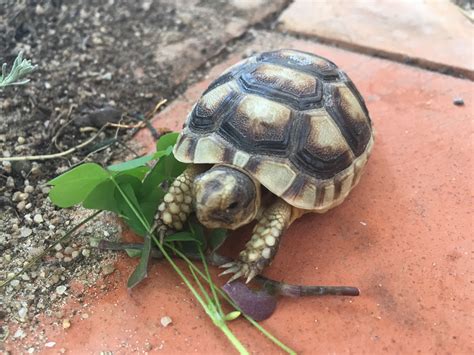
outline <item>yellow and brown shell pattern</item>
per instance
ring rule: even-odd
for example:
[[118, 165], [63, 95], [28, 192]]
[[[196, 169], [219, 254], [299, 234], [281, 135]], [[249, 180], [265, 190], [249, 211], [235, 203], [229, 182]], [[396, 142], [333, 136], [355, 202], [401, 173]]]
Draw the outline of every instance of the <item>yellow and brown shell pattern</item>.
[[174, 150], [175, 157], [182, 162], [200, 164], [230, 164], [245, 170], [269, 190], [295, 207], [316, 212], [323, 212], [341, 203], [358, 181], [373, 145], [373, 138], [371, 121], [363, 99], [346, 74], [330, 61], [318, 56], [295, 50], [279, 50], [255, 55], [231, 67], [209, 86], [192, 110], [188, 117]]

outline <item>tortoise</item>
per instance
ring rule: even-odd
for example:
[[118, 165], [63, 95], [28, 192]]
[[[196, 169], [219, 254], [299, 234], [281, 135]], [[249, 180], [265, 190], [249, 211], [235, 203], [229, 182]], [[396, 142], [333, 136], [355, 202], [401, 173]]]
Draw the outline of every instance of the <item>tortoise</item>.
[[233, 274], [228, 283], [243, 276], [248, 283], [271, 262], [276, 252], [283, 233], [296, 219], [309, 212], [323, 213], [340, 204], [359, 181], [374, 143], [372, 124], [364, 100], [348, 76], [332, 62], [320, 56], [292, 49], [283, 49], [254, 55], [229, 68], [208, 87], [189, 113], [173, 151], [177, 160], [190, 165], [170, 186], [159, 208], [157, 219], [170, 229], [181, 230], [192, 211], [206, 228], [224, 228], [234, 230], [253, 221], [257, 221], [250, 239], [236, 261], [221, 266], [227, 268], [222, 274]]

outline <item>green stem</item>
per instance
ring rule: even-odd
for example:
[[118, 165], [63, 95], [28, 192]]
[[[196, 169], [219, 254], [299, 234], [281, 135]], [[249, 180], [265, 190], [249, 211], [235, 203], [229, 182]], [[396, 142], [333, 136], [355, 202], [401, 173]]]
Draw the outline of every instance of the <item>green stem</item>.
[[94, 218], [103, 211], [96, 211], [96, 212], [79, 222], [79, 223], [69, 230], [61, 237], [52, 244], [41, 253], [37, 256], [30, 259], [26, 265], [24, 265], [22, 269], [6, 280], [0, 283], [0, 289], [7, 285], [22, 274], [34, 264], [42, 258], [58, 244], [69, 237], [73, 233], [79, 228]]
[[[283, 343], [265, 329], [253, 319], [249, 316], [244, 313], [227, 294], [220, 289], [217, 289], [217, 292], [238, 311], [240, 311], [245, 318], [255, 327], [274, 343], [289, 354], [293, 355], [297, 353], [292, 349]], [[205, 280], [209, 282], [206, 277], [201, 271], [201, 270], [194, 265], [191, 260], [190, 260], [180, 251], [172, 246], [169, 246], [173, 251], [190, 265], [198, 274], [200, 276]]]
[[207, 278], [206, 282], [207, 281], [211, 289], [215, 303], [218, 309], [220, 315], [223, 317], [224, 315], [220, 302], [220, 301], [215, 289], [215, 285], [212, 281], [210, 273], [208, 267], [206, 259], [200, 246], [198, 248], [204, 267]]
[[116, 181], [112, 175], [109, 176], [111, 180], [115, 185], [118, 190], [129, 206], [140, 221], [143, 227], [145, 227], [149, 234], [151, 232], [149, 223], [148, 222], [141, 212], [133, 203], [128, 197], [117, 182]]
[[[201, 305], [206, 312], [211, 318], [216, 326], [224, 333], [235, 348], [242, 354], [248, 354], [248, 352], [238, 339], [230, 330], [225, 323], [222, 318], [219, 320], [210, 312], [209, 308], [202, 299], [196, 290], [189, 281], [172, 259], [168, 254], [163, 246], [157, 239], [154, 234], [150, 234], [152, 239], [158, 247], [164, 256], [172, 266], [188, 287]], [[202, 273], [194, 264], [190, 263], [197, 271], [200, 275]], [[151, 228], [147, 228], [149, 232]], [[178, 250], [177, 249], [173, 247], [174, 250]]]

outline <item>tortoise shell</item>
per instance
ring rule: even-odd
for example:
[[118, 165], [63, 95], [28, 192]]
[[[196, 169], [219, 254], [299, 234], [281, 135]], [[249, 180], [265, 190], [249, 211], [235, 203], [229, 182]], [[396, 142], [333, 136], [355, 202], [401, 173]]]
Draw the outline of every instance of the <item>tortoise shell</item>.
[[174, 154], [179, 161], [197, 164], [229, 164], [240, 168], [247, 172], [273, 193], [297, 208], [319, 212], [323, 212], [341, 203], [358, 181], [373, 144], [371, 121], [363, 99], [347, 75], [329, 60], [312, 54], [294, 50], [279, 50], [255, 55], [231, 67], [209, 86], [190, 113], [174, 149]]

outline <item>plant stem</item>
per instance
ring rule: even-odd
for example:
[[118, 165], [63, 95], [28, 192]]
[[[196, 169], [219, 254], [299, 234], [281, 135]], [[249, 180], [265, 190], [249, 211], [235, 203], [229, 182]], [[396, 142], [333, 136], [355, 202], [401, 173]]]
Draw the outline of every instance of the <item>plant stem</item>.
[[212, 281], [209, 271], [206, 259], [200, 246], [198, 248], [205, 271], [207, 278], [206, 282], [208, 282], [212, 292], [215, 303], [219, 312], [221, 316], [224, 316], [224, 314], [217, 294], [215, 289], [215, 285]]
[[[209, 316], [210, 316], [216, 326], [218, 326], [237, 350], [242, 354], [248, 354], [248, 352], [245, 348], [241, 343], [230, 330], [227, 326], [224, 320], [220, 316], [220, 320], [216, 320], [215, 314], [213, 315], [210, 311], [209, 307], [205, 303], [196, 290], [189, 281], [179, 268], [174, 262], [165, 249], [161, 243], [159, 242], [154, 234], [150, 234], [152, 239], [158, 247], [164, 256], [182, 279], [193, 294]], [[199, 274], [203, 274], [192, 262], [187, 264], [192, 265]], [[173, 247], [174, 250], [178, 250], [177, 249]], [[151, 230], [147, 228], [149, 231]]]
[[[220, 289], [216, 289], [218, 293], [237, 310], [241, 312], [244, 317], [255, 327], [274, 343], [289, 354], [296, 354], [295, 351], [284, 344], [274, 336], [265, 329], [253, 319], [249, 316], [244, 313], [227, 294]], [[182, 252], [175, 248], [171, 245], [167, 245], [179, 256], [189, 264], [197, 273], [199, 275], [205, 280], [210, 283], [206, 276], [202, 273], [200, 269], [195, 266]]]

